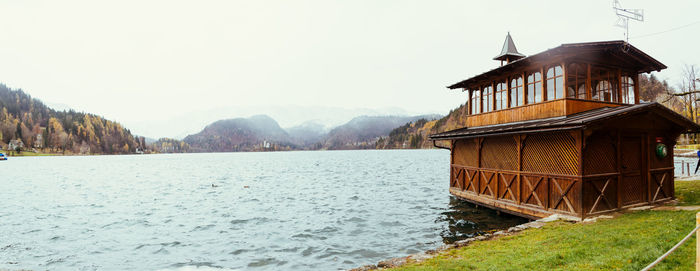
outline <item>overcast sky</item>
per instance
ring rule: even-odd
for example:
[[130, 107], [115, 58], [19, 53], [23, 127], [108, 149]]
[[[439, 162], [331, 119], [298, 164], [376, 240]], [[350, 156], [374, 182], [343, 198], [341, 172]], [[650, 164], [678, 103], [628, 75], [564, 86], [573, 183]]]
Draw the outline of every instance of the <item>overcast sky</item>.
[[[45, 102], [66, 104], [125, 124], [150, 119], [165, 119], [182, 113], [223, 107], [277, 105], [383, 108], [398, 107], [413, 112], [446, 112], [466, 101], [465, 93], [449, 90], [444, 87], [498, 66], [492, 59], [498, 53], [509, 30], [520, 52], [529, 55], [566, 43], [623, 39], [623, 29], [614, 26], [616, 20], [611, 1], [339, 1], [93, 1], [63, 1], [0, 0], [0, 81], [13, 88], [20, 88]], [[623, 1], [623, 7], [645, 9], [645, 22], [630, 22], [630, 43], [670, 67], [656, 75], [675, 84], [679, 81], [683, 64], [700, 64], [698, 44], [700, 1]]]

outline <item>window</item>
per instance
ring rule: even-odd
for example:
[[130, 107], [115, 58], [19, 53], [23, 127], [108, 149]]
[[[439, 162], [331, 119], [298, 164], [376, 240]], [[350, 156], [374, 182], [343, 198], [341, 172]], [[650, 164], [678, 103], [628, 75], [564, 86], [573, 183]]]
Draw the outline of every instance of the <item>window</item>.
[[471, 93], [472, 97], [471, 98], [471, 114], [477, 114], [481, 113], [481, 94], [480, 90], [476, 89], [478, 90], [472, 90]]
[[609, 102], [619, 102], [618, 95], [618, 81], [617, 72], [612, 70], [596, 67], [591, 69], [591, 83], [595, 86], [595, 90], [592, 94], [592, 100], [595, 100]]
[[508, 93], [507, 84], [506, 82], [502, 82], [497, 84], [496, 89], [496, 110], [499, 110], [508, 108]]
[[634, 88], [634, 82], [632, 78], [628, 76], [622, 76], [621, 80], [622, 88], [622, 103], [633, 104], [635, 103]]
[[527, 76], [527, 99], [526, 103], [529, 104], [533, 103], [542, 102], [542, 80], [540, 72], [536, 72]]
[[482, 98], [483, 104], [483, 112], [489, 112], [493, 110], [493, 90], [491, 86], [487, 86], [483, 88], [483, 94]]
[[547, 100], [561, 99], [565, 96], [563, 92], [564, 88], [563, 83], [563, 71], [561, 66], [554, 66], [549, 68], [546, 74], [547, 82], [547, 89], [546, 87], [547, 95]]
[[567, 80], [567, 84], [566, 88], [567, 90], [567, 97], [570, 98], [586, 99], [586, 87], [587, 71], [587, 67], [581, 64], [573, 63], [568, 66], [566, 72]]
[[511, 103], [510, 107], [522, 106], [523, 104], [523, 78], [519, 76], [519, 77], [515, 78], [511, 80]]
[[601, 81], [598, 81], [594, 92], [592, 98], [594, 100], [604, 101], [608, 101], [608, 102], [612, 101], [612, 85], [609, 81], [605, 80]]

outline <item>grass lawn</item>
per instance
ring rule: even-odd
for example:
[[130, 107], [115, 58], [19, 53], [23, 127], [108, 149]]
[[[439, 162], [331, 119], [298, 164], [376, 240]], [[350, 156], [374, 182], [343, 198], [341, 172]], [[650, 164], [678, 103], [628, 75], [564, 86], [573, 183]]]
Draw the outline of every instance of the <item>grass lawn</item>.
[[695, 181], [675, 181], [675, 193], [680, 205], [700, 205], [700, 179]]
[[25, 152], [18, 153], [14, 152], [5, 152], [6, 155], [11, 157], [22, 156], [59, 156], [62, 154], [52, 153], [43, 153]]
[[[448, 251], [437, 257], [418, 264], [409, 264], [395, 270], [639, 270], [667, 251], [695, 227], [695, 211], [641, 211], [623, 214], [613, 219], [606, 219], [593, 223], [552, 222], [540, 229], [529, 229], [518, 234], [490, 240], [475, 242], [468, 246]], [[695, 236], [658, 265], [652, 270], [695, 270]], [[678, 182], [676, 184], [676, 195], [683, 205], [700, 205], [700, 181]]]

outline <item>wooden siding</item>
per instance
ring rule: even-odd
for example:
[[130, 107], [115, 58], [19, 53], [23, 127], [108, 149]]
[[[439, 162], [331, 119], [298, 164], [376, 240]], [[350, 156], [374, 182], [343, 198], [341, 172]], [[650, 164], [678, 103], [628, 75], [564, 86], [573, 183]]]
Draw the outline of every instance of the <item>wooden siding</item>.
[[450, 175], [450, 193], [461, 199], [527, 217], [543, 217], [556, 213], [580, 218], [646, 204], [653, 204], [673, 199], [673, 154], [661, 159], [653, 155], [657, 137], [670, 147], [675, 134], [657, 130], [644, 131], [622, 127], [602, 127], [596, 131], [584, 130], [525, 134], [456, 140], [452, 153], [453, 158]]
[[474, 127], [523, 121], [549, 118], [570, 115], [598, 108], [607, 107], [615, 107], [624, 105], [624, 104], [594, 101], [568, 98], [548, 101], [511, 108], [485, 113], [467, 116], [466, 127]]

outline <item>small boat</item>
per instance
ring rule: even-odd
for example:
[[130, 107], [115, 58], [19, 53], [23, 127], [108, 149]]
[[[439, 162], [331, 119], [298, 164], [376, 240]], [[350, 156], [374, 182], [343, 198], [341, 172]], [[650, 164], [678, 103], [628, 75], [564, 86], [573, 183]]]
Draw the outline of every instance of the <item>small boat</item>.
[[2, 153], [0, 153], [0, 161], [5, 160], [7, 160], [7, 156], [6, 156]]

